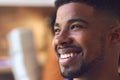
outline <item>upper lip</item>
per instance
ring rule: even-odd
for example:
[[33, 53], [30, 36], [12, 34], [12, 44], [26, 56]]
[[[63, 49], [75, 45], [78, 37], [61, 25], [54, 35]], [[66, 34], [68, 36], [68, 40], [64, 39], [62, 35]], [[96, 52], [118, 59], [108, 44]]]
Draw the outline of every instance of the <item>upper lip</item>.
[[80, 46], [72, 45], [68, 45], [64, 46], [58, 46], [56, 49], [57, 54], [59, 57], [62, 53], [63, 54], [76, 53], [78, 53], [82, 52], [82, 48]]

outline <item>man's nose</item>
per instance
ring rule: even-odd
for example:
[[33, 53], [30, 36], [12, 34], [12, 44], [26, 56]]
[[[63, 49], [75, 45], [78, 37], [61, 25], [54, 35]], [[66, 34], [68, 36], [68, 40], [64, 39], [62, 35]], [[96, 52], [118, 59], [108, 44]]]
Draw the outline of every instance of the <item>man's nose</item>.
[[68, 44], [72, 43], [72, 38], [68, 32], [69, 31], [65, 31], [63, 32], [62, 32], [57, 36], [55, 41], [57, 45], [61, 45]]

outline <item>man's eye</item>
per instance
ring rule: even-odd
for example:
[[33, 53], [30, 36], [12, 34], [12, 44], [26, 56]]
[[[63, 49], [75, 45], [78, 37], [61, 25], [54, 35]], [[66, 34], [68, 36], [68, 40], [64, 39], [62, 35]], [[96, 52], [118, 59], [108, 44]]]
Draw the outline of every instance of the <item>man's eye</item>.
[[54, 32], [56, 34], [58, 34], [60, 31], [60, 29], [55, 29]]
[[72, 30], [76, 30], [84, 27], [80, 25], [72, 25], [71, 28]]

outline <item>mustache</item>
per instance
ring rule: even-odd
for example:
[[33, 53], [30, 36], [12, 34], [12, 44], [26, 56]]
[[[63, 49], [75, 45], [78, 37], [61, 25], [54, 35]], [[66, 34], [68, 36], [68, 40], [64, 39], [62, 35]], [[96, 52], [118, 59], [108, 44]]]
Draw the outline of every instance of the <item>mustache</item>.
[[79, 45], [73, 44], [66, 44], [62, 45], [58, 45], [57, 48], [57, 49], [70, 48], [83, 48]]
[[63, 45], [58, 45], [55, 50], [58, 51], [56, 50], [63, 49], [69, 49], [67, 48], [74, 49], [80, 49], [78, 50], [82, 51], [82, 47], [80, 45], [72, 44], [65, 44]]

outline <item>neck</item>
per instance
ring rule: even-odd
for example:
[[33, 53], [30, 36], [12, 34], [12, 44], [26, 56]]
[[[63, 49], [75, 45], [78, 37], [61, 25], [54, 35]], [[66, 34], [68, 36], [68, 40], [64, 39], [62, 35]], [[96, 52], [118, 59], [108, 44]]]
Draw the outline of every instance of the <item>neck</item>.
[[73, 79], [76, 80], [119, 80], [118, 77], [118, 70], [117, 59], [115, 60], [116, 59], [112, 59], [112, 57], [108, 59], [104, 58], [107, 60], [102, 61], [99, 63], [97, 64], [99, 65], [95, 65], [89, 72], [78, 78]]

